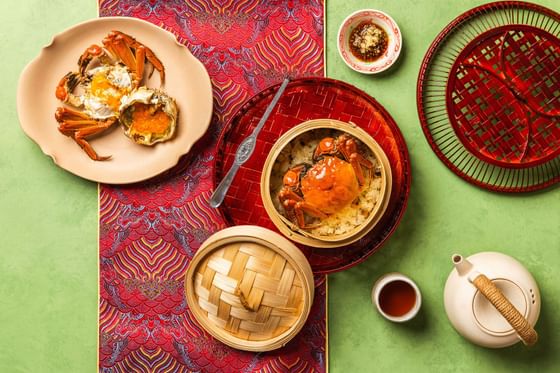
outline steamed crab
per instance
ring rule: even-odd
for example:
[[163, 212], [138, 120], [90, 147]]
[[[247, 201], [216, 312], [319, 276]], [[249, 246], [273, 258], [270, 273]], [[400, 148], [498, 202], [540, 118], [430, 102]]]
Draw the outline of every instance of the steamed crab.
[[[125, 134], [138, 143], [148, 145], [171, 138], [175, 126], [177, 111], [175, 101], [161, 91], [142, 87], [146, 60], [153, 68], [159, 72], [162, 85], [165, 79], [165, 69], [161, 62], [149, 48], [137, 41], [131, 36], [119, 31], [112, 31], [103, 40], [103, 47], [94, 44], [85, 50], [78, 60], [78, 72], [68, 72], [59, 82], [56, 88], [56, 98], [71, 107], [58, 107], [55, 113], [55, 118], [59, 124], [58, 128], [61, 133], [74, 139], [83, 149], [92, 160], [106, 160], [111, 156], [99, 156], [86, 139], [103, 132], [121, 120], [122, 113], [138, 110], [142, 110], [150, 115], [149, 120], [156, 132], [145, 123], [143, 127], [148, 131], [140, 134], [130, 129], [134, 126], [133, 115], [128, 115], [129, 121]], [[144, 118], [147, 116], [139, 113], [135, 117]]]
[[313, 165], [305, 163], [294, 166], [285, 173], [283, 179], [283, 186], [278, 195], [281, 204], [288, 218], [296, 223], [301, 228], [311, 228], [305, 222], [305, 214], [316, 218], [323, 219], [332, 214], [336, 213], [356, 199], [365, 183], [365, 177], [362, 167], [371, 170], [374, 165], [359, 152], [355, 138], [347, 134], [342, 134], [336, 138], [326, 137], [319, 142], [313, 154]]

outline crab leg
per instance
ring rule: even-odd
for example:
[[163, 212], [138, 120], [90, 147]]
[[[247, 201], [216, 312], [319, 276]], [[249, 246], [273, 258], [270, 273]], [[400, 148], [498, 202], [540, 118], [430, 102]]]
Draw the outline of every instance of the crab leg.
[[105, 130], [111, 126], [115, 121], [105, 121], [107, 122], [97, 124], [92, 127], [87, 127], [83, 129], [79, 130], [75, 132], [73, 138], [82, 148], [91, 159], [97, 161], [103, 161], [111, 158], [111, 156], [99, 156], [92, 147], [85, 139], [87, 137], [96, 134]]
[[358, 152], [356, 144], [354, 140], [345, 138], [342, 143], [339, 149], [343, 156], [352, 166], [355, 172], [359, 182], [359, 185], [363, 185], [365, 181], [361, 165], [368, 169], [372, 169], [373, 164], [359, 153]]
[[111, 32], [110, 34], [105, 37], [102, 41], [104, 48], [110, 53], [113, 58], [117, 58], [117, 53], [114, 47], [114, 37]]
[[315, 207], [308, 203], [304, 201], [304, 199], [292, 190], [287, 189], [283, 189], [279, 194], [279, 199], [285, 210], [287, 214], [289, 219], [293, 221], [295, 219], [297, 223], [300, 228], [308, 228], [305, 223], [304, 212], [314, 217], [323, 219], [327, 217], [327, 215]]
[[146, 58], [160, 74], [162, 85], [165, 80], [165, 70], [163, 64], [156, 56], [151, 49], [150, 49], [137, 41], [131, 36], [126, 34], [119, 31], [114, 30], [110, 35], [116, 35], [121, 36], [129, 47], [136, 49], [142, 45], [145, 49], [145, 54]]
[[136, 64], [134, 82], [134, 87], [138, 87], [143, 78], [144, 73], [145, 61], [145, 52], [146, 50], [144, 46], [139, 46], [136, 50], [135, 56]]
[[58, 122], [60, 122], [66, 120], [92, 119], [88, 116], [88, 115], [82, 112], [68, 108], [62, 107], [58, 107], [55, 113], [55, 117]]
[[279, 192], [278, 198], [284, 209], [289, 220], [293, 221], [297, 221], [299, 227], [303, 227], [305, 224], [304, 218], [302, 212], [299, 217], [295, 212], [295, 207], [297, 203], [303, 201], [303, 198], [292, 190], [285, 187]]
[[123, 61], [124, 64], [128, 67], [130, 71], [135, 71], [136, 67], [136, 63], [134, 55], [131, 50], [122, 37], [117, 36], [112, 39], [112, 45], [116, 53], [118, 58]]
[[74, 139], [92, 160], [99, 161], [107, 160], [111, 156], [99, 156], [92, 147], [86, 140], [87, 137], [103, 132], [113, 125], [118, 120], [114, 117], [103, 120], [95, 120], [80, 112], [66, 108], [59, 107], [55, 113], [55, 117], [59, 124], [58, 130], [65, 135]]
[[327, 217], [327, 215], [308, 203], [304, 201], [300, 201], [295, 203], [294, 209], [298, 224], [302, 228], [307, 228], [305, 223], [304, 216], [303, 212], [308, 213], [307, 214], [317, 218], [323, 219]]
[[[74, 139], [92, 160], [99, 161], [103, 161], [112, 157], [110, 156], [99, 156], [86, 139], [88, 137], [104, 131], [110, 127], [115, 122], [114, 118], [113, 120], [108, 120], [104, 122], [88, 121], [84, 121], [84, 123], [78, 124], [72, 124], [64, 122], [60, 123], [59, 128], [60, 132]], [[82, 127], [79, 129], [74, 127]], [[89, 122], [95, 122], [93, 123], [87, 123]]]
[[360, 162], [357, 154], [352, 154], [350, 157], [349, 162], [352, 166], [356, 175], [356, 177], [358, 180], [359, 185], [362, 186], [365, 182], [364, 174], [360, 165]]
[[[145, 64], [147, 47], [139, 43], [135, 43], [138, 45], [133, 46], [129, 44], [124, 34], [110, 33], [103, 41], [104, 46], [118, 59], [122, 61], [134, 75], [134, 86], [138, 87], [143, 77]], [[131, 48], [134, 48], [134, 54], [133, 52]]]
[[352, 139], [344, 139], [342, 146], [340, 147], [340, 151], [349, 162], [353, 154], [358, 160], [359, 164], [360, 164], [367, 168], [372, 168], [373, 164], [359, 153], [357, 147], [356, 142]]
[[281, 203], [283, 204], [287, 201], [292, 200], [296, 202], [303, 201], [303, 198], [292, 190], [286, 189], [284, 189], [279, 192], [278, 198], [279, 197]]
[[303, 214], [301, 217], [301, 225], [300, 222], [300, 218], [295, 214], [295, 210], [296, 200], [289, 199], [282, 202], [286, 215], [286, 216], [291, 222], [296, 221], [301, 228], [305, 223], [304, 224]]

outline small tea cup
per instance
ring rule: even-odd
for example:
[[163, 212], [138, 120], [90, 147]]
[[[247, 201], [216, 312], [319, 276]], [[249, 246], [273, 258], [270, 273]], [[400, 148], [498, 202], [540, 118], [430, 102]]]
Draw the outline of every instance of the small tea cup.
[[396, 272], [392, 272], [381, 276], [375, 283], [372, 290], [372, 301], [381, 315], [387, 319], [394, 322], [405, 322], [415, 317], [418, 313], [420, 309], [422, 301], [421, 293], [418, 287], [414, 281], [406, 275]]

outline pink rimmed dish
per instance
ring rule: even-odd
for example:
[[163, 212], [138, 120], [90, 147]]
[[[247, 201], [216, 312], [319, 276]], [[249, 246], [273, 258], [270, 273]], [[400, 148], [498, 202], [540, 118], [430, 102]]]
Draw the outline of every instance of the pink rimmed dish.
[[[22, 129], [58, 166], [85, 179], [108, 184], [127, 184], [146, 180], [163, 172], [176, 165], [181, 157], [190, 151], [195, 142], [203, 136], [209, 126], [212, 114], [213, 102], [211, 81], [204, 65], [171, 33], [146, 21], [127, 17], [107, 17], [87, 21], [74, 26], [54, 36], [50, 44], [41, 49], [40, 54], [26, 66], [20, 76], [17, 94], [17, 110]], [[78, 57], [92, 44], [98, 44], [113, 29], [129, 34], [150, 48], [163, 63], [166, 73], [165, 84], [161, 88], [158, 74], [154, 74], [145, 85], [151, 88], [160, 88], [176, 100], [179, 111], [176, 134], [168, 141], [151, 146], [140, 145], [125, 136], [123, 128], [117, 124], [101, 135], [88, 140], [99, 154], [112, 157], [105, 161], [92, 161], [73, 139], [59, 132], [55, 114], [56, 108], [64, 105], [55, 96], [55, 89], [60, 80], [67, 72], [76, 70]]]

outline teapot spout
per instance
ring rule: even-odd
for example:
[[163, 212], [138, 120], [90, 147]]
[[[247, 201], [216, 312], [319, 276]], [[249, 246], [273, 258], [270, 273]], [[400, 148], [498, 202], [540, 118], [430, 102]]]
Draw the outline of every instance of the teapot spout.
[[454, 254], [452, 257], [452, 261], [459, 275], [460, 276], [464, 276], [466, 275], [473, 270], [473, 264], [458, 254]]

